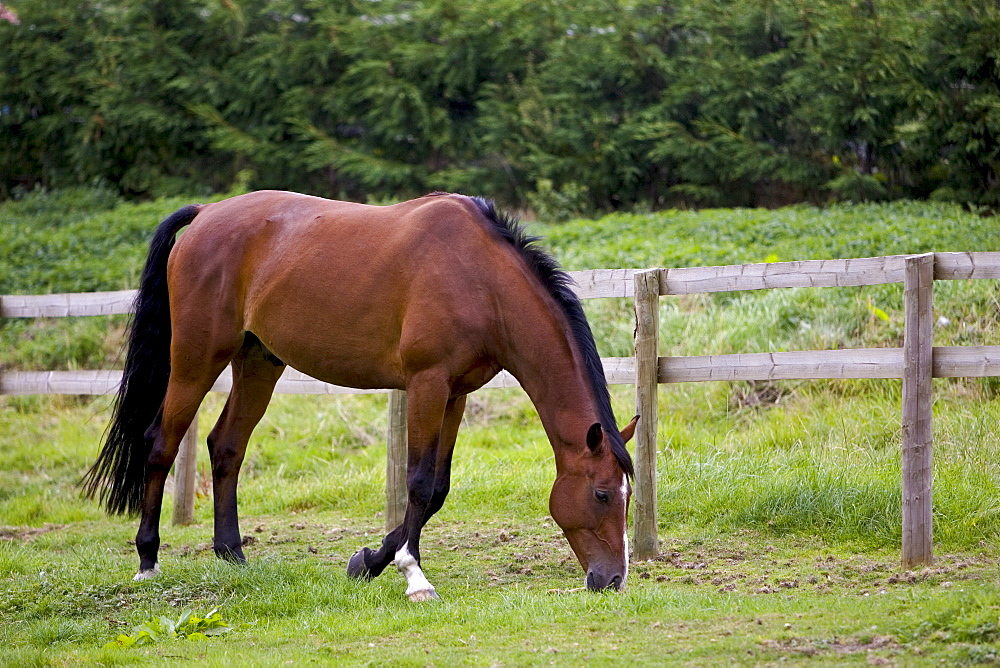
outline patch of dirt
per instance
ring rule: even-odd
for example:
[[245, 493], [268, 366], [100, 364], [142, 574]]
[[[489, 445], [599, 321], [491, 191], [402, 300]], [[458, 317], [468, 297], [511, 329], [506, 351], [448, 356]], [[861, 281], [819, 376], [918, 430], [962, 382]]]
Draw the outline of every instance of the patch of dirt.
[[673, 542], [651, 560], [632, 563], [638, 581], [714, 587], [719, 591], [753, 595], [790, 594], [802, 591], [853, 593], [860, 596], [883, 595], [894, 589], [920, 583], [935, 585], [945, 588], [957, 586], [960, 581], [997, 577], [998, 558], [988, 555], [941, 555], [934, 566], [917, 570], [902, 570], [897, 562], [861, 555], [841, 556], [808, 554], [814, 550], [806, 546], [801, 552], [784, 550], [780, 552], [771, 546], [734, 545], [732, 540], [720, 541]]
[[52, 531], [64, 529], [68, 525], [46, 524], [42, 527], [22, 527], [0, 526], [0, 540], [21, 541], [27, 542], [33, 540], [38, 536]]
[[[815, 640], [796, 637], [778, 640], [765, 640], [760, 643], [761, 647], [767, 650], [810, 656], [814, 656], [826, 653], [841, 655], [847, 655], [861, 653], [873, 653], [880, 650], [894, 650], [903, 647], [891, 636], [876, 635], [866, 640], [851, 638], [827, 640]], [[875, 665], [881, 664], [883, 658], [871, 656], [869, 662]]]

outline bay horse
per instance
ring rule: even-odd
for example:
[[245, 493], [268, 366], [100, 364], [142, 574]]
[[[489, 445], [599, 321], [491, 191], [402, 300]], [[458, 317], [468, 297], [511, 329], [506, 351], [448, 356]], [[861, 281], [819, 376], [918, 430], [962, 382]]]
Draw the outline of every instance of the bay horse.
[[185, 206], [164, 220], [156, 229], [141, 278], [128, 338], [124, 372], [102, 450], [83, 480], [85, 494], [101, 499], [110, 514], [141, 514], [136, 539], [140, 580], [158, 574], [159, 524], [165, 479], [198, 406], [228, 363], [232, 365], [233, 385], [222, 413], [208, 437], [214, 492], [214, 551], [219, 557], [243, 563], [237, 507], [237, 479], [251, 433], [262, 417], [286, 364], [327, 383], [356, 388], [405, 388], [408, 398], [408, 501], [403, 522], [384, 537], [380, 549], [363, 548], [349, 559], [348, 574], [361, 580], [377, 576], [392, 562], [407, 580], [407, 597], [418, 601], [438, 597], [421, 569], [420, 532], [448, 495], [453, 451], [468, 395], [505, 368], [518, 380], [535, 406], [555, 455], [556, 475], [548, 506], [584, 570], [589, 590], [621, 589], [628, 573], [627, 516], [634, 466], [625, 444], [633, 435], [637, 418], [619, 432], [593, 336], [567, 274], [514, 220], [483, 198], [439, 193], [389, 206], [371, 206], [279, 191], [260, 191], [209, 204]]

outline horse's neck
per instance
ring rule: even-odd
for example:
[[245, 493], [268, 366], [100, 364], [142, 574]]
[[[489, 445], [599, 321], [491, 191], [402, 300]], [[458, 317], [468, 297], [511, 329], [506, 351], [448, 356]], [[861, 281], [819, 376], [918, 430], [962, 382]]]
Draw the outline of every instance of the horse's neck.
[[556, 451], [558, 464], [561, 445], [577, 448], [584, 444], [587, 429], [598, 420], [594, 394], [586, 374], [584, 362], [561, 314], [555, 315], [543, 307], [534, 309], [527, 316], [508, 319], [503, 366], [515, 376], [535, 406], [550, 441]]

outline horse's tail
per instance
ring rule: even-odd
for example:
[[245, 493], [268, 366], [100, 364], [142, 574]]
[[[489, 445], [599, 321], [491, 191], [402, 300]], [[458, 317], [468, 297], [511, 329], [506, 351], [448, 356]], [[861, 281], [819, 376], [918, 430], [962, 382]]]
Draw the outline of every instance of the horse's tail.
[[165, 395], [170, 372], [170, 350], [171, 330], [166, 269], [169, 255], [174, 245], [176, 233], [191, 222], [201, 209], [201, 205], [189, 205], [173, 213], [157, 227], [152, 240], [134, 303], [134, 311], [130, 325], [123, 375], [114, 404], [112, 420], [108, 428], [104, 445], [96, 461], [82, 480], [85, 495], [90, 498], [98, 496], [111, 514], [135, 514], [140, 510], [144, 492], [147, 459], [152, 448], [152, 440], [146, 438], [146, 432], [156, 418]]

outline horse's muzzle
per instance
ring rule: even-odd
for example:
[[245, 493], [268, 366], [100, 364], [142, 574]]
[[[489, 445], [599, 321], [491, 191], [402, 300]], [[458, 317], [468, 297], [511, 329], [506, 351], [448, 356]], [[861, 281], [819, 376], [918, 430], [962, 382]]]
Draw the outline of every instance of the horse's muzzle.
[[621, 575], [617, 574], [613, 576], [598, 574], [593, 571], [588, 571], [586, 579], [587, 588], [592, 591], [614, 590], [616, 591], [621, 590], [623, 583], [623, 579]]

